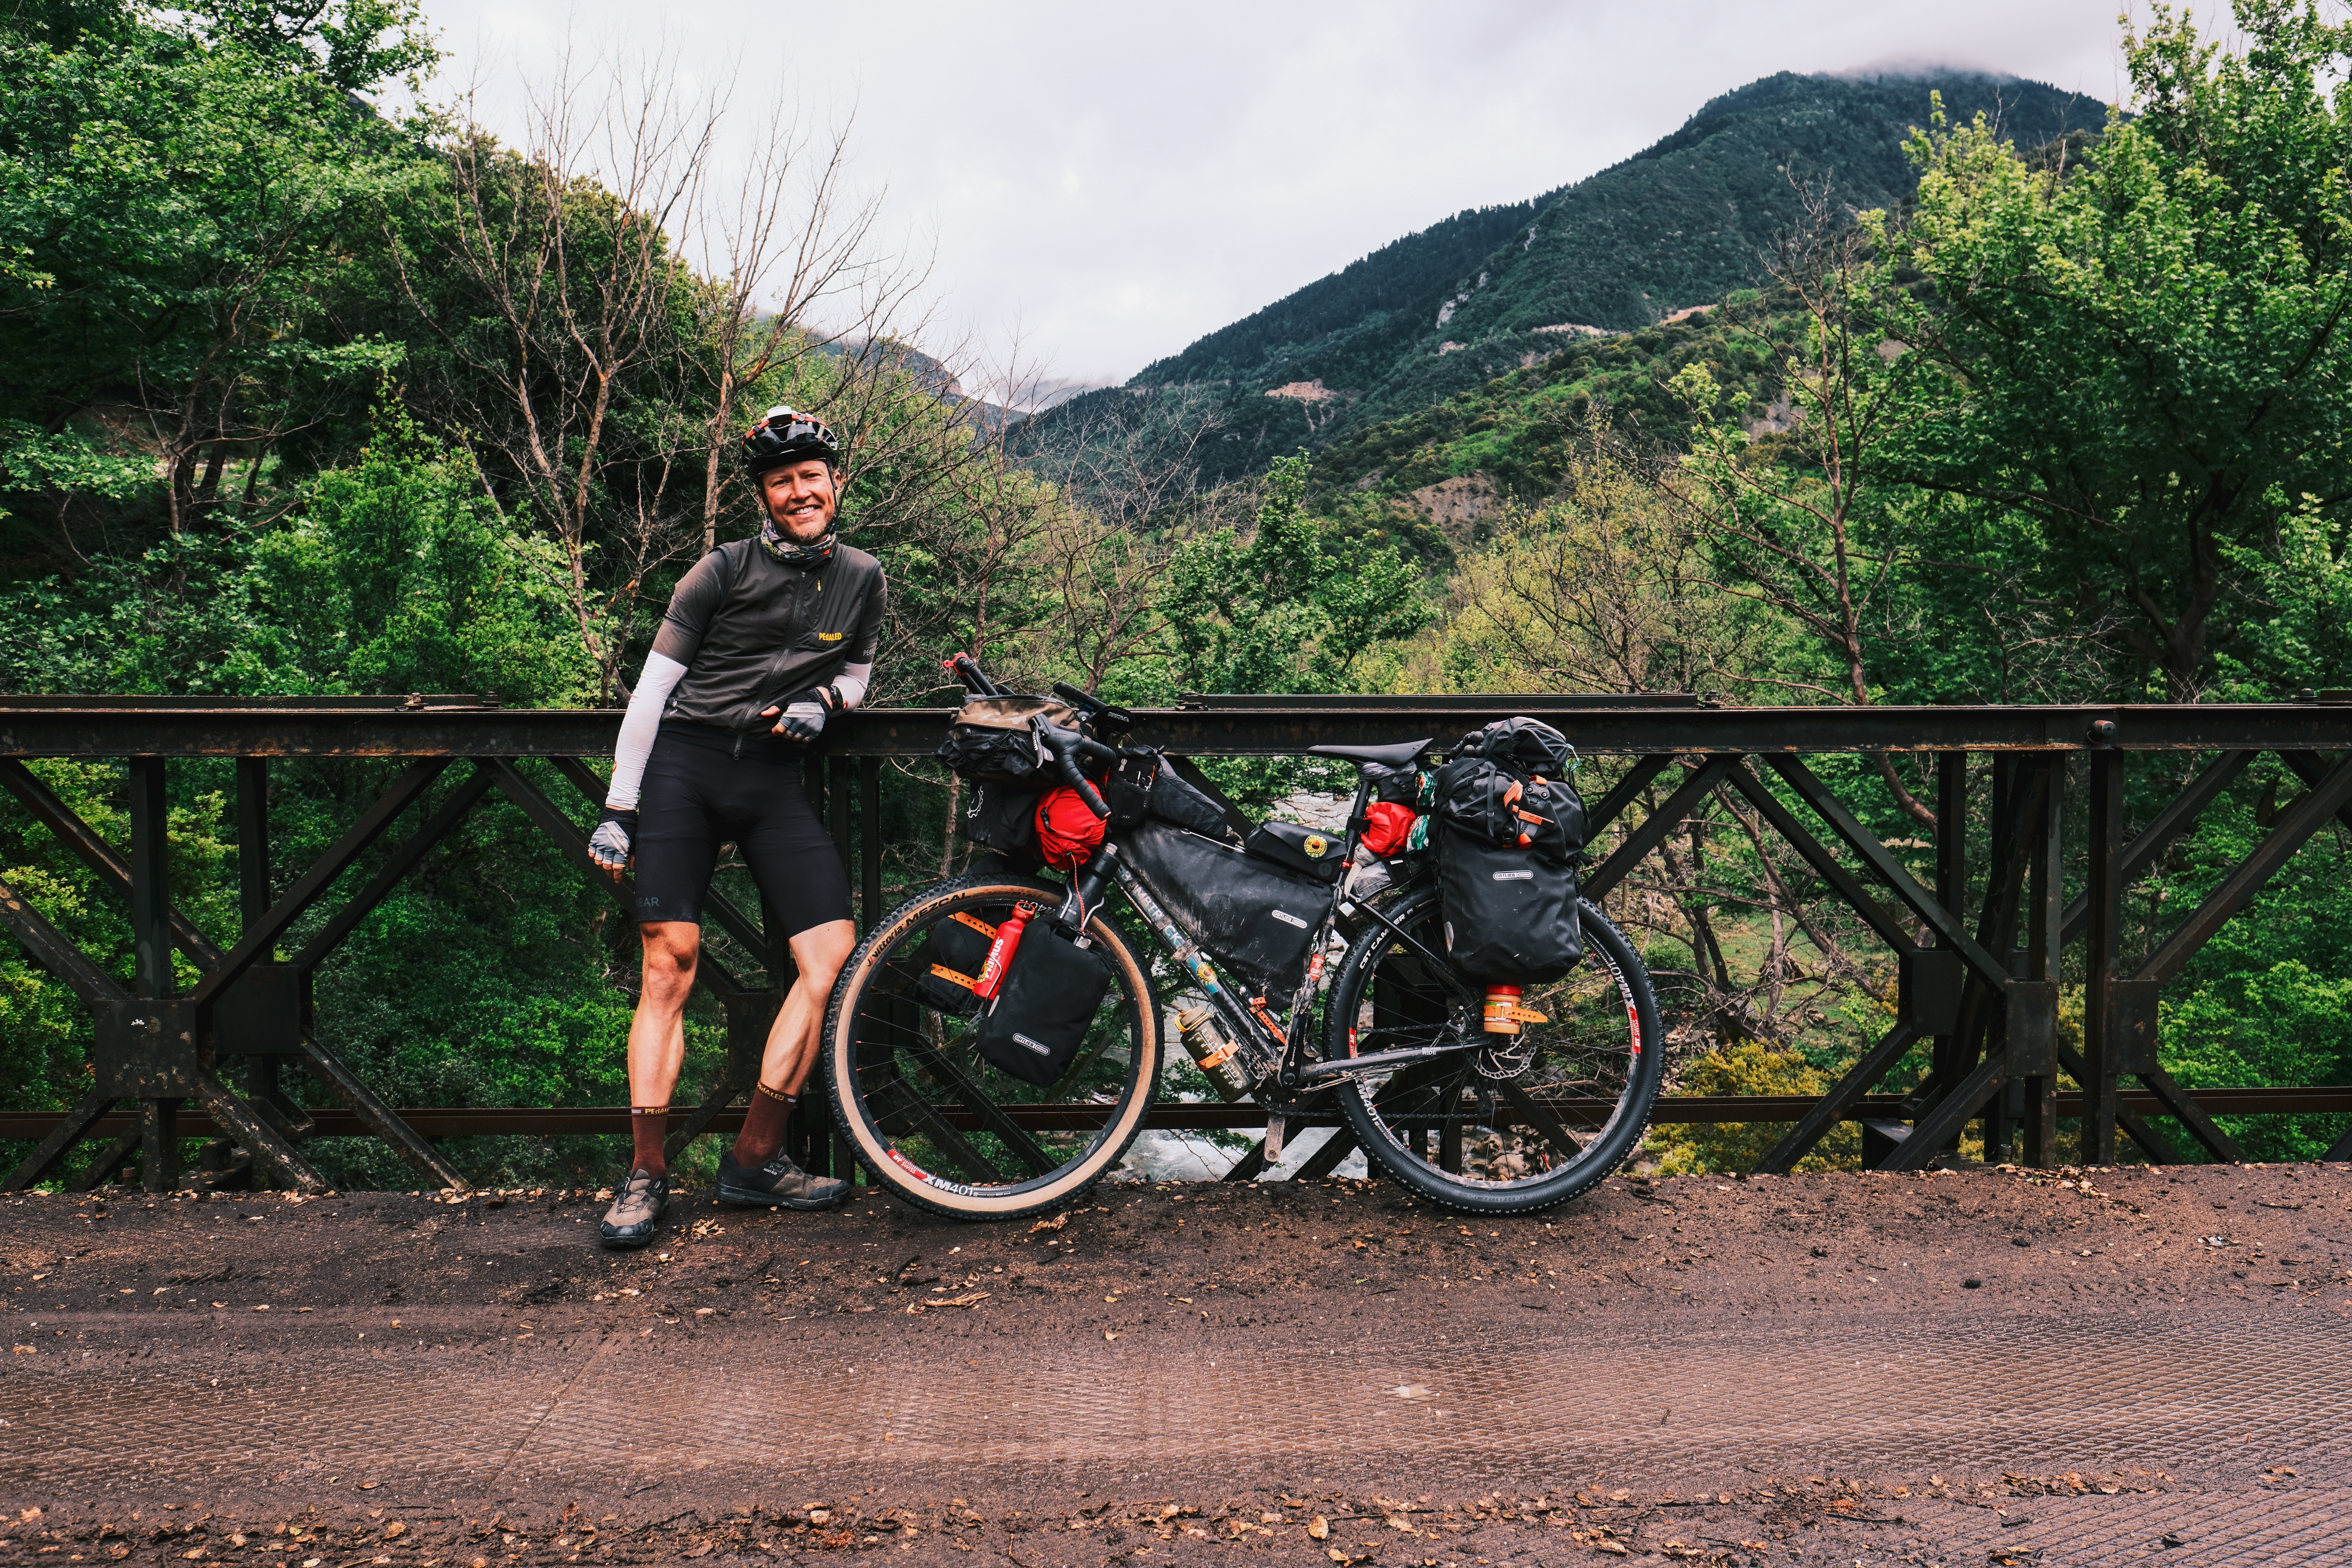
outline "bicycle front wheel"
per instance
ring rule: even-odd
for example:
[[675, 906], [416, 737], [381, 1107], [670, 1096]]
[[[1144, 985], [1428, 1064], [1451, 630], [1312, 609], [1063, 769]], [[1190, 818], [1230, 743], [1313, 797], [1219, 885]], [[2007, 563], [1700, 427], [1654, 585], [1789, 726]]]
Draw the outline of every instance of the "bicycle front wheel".
[[1146, 964], [1118, 927], [1099, 912], [1087, 923], [1087, 942], [1109, 981], [1066, 1068], [1054, 1083], [1037, 1085], [1009, 1074], [977, 1049], [979, 1007], [968, 992], [936, 973], [968, 931], [998, 926], [1023, 902], [1051, 912], [1065, 896], [1058, 884], [1006, 875], [982, 875], [948, 882], [919, 895], [878, 922], [856, 949], [834, 990], [824, 1028], [824, 1067], [840, 1130], [874, 1181], [927, 1210], [969, 1219], [1012, 1219], [1040, 1214], [1074, 1201], [1119, 1162], [1143, 1123], [1156, 1086], [1160, 1051], [1160, 1014]]
[[1482, 988], [1450, 970], [1436, 889], [1424, 888], [1384, 910], [1397, 931], [1375, 925], [1352, 946], [1333, 984], [1324, 1054], [1330, 1062], [1386, 1051], [1470, 1041], [1473, 1047], [1340, 1086], [1339, 1107], [1367, 1153], [1404, 1184], [1435, 1201], [1475, 1213], [1521, 1213], [1559, 1204], [1586, 1190], [1620, 1166], [1638, 1148], [1661, 1087], [1664, 1063], [1656, 1005], [1646, 968], [1623, 934], [1590, 900], [1580, 903], [1586, 957], [1564, 980], [1528, 988], [1522, 1004], [1548, 1017], [1515, 1037], [1484, 1036], [1479, 1014]]

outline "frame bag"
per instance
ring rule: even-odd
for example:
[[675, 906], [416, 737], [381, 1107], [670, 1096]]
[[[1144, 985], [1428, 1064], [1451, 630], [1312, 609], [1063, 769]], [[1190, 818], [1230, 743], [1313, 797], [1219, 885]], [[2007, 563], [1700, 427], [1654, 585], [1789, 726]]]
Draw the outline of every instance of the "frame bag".
[[1041, 916], [1029, 922], [994, 1003], [979, 1021], [974, 1043], [981, 1056], [1007, 1074], [1037, 1087], [1051, 1086], [1064, 1076], [1086, 1042], [1087, 1032], [1110, 986], [1110, 973], [1095, 952], [1076, 946]]
[[1194, 934], [1222, 973], [1225, 984], [1244, 1003], [1262, 996], [1278, 1012], [1286, 1012], [1303, 983], [1317, 934], [1337, 896], [1329, 885], [1282, 865], [1248, 856], [1237, 847], [1154, 821], [1146, 821], [1121, 838], [1121, 850], [1158, 901]]

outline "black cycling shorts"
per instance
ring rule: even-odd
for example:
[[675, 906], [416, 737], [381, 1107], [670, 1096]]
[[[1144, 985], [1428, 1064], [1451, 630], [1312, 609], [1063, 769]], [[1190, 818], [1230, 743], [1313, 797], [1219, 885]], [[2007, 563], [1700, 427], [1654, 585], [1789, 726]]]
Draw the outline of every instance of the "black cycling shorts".
[[635, 918], [640, 922], [698, 920], [722, 844], [733, 841], [787, 938], [819, 925], [852, 918], [849, 885], [843, 861], [803, 791], [800, 763], [736, 757], [662, 734], [652, 748], [641, 785], [637, 830], [634, 840]]

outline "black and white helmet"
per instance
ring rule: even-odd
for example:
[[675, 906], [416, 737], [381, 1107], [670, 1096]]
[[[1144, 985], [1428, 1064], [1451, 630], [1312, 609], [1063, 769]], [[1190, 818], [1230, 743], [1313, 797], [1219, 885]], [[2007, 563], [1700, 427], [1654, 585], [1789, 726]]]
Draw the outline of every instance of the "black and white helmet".
[[772, 469], [818, 458], [837, 468], [841, 458], [833, 430], [820, 419], [787, 405], [772, 406], [743, 437], [740, 443], [746, 472], [753, 478]]

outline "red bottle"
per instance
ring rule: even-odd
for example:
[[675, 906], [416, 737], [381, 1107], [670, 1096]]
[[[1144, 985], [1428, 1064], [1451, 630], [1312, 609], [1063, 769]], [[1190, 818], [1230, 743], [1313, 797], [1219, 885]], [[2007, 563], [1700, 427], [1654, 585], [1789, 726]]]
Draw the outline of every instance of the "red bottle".
[[999, 927], [981, 972], [972, 987], [973, 994], [983, 1000], [993, 1000], [1000, 991], [1019, 947], [1025, 926], [1037, 910], [1037, 906], [1022, 902]]

